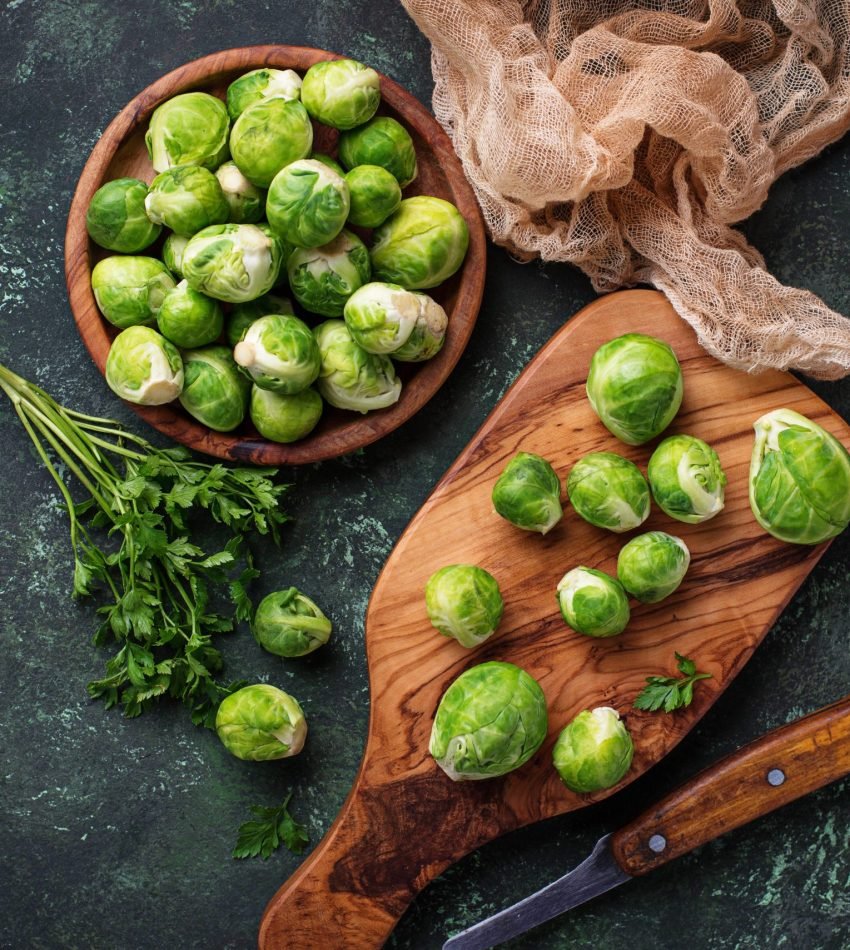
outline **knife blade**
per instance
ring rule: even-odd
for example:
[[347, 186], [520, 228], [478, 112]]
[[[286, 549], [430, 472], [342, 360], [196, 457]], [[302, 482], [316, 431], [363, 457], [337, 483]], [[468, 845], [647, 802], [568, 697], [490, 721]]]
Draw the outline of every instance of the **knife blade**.
[[767, 734], [704, 770], [622, 829], [600, 839], [589, 856], [572, 871], [519, 902], [447, 939], [442, 950], [481, 950], [498, 945], [613, 888], [635, 876], [642, 875], [667, 862], [850, 773], [850, 696]]

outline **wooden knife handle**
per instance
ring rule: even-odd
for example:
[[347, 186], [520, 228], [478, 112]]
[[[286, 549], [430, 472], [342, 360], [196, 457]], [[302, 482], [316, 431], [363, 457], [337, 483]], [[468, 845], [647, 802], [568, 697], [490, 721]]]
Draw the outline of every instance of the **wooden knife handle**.
[[708, 768], [612, 836], [611, 847], [618, 864], [630, 875], [642, 875], [661, 865], [850, 773], [850, 701], [849, 697], [769, 733]]

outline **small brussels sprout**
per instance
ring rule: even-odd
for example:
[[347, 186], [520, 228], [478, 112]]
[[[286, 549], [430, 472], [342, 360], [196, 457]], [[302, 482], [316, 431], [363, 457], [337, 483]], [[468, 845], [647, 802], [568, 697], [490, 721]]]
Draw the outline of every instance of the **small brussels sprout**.
[[323, 163], [308, 159], [291, 162], [276, 175], [269, 188], [266, 209], [269, 224], [279, 236], [298, 247], [310, 248], [326, 244], [342, 231], [349, 211], [349, 193], [345, 180]]
[[231, 120], [235, 121], [247, 108], [258, 102], [274, 98], [289, 100], [296, 100], [300, 98], [302, 82], [301, 77], [292, 69], [281, 70], [267, 67], [253, 70], [240, 76], [229, 85], [226, 93], [227, 111]]
[[231, 351], [222, 344], [183, 352], [183, 358], [185, 382], [179, 400], [184, 409], [196, 419], [209, 428], [221, 432], [231, 431], [244, 421], [251, 386], [249, 382], [236, 366]]
[[152, 257], [140, 256], [112, 256], [103, 259], [96, 264], [92, 272], [91, 283], [96, 302], [104, 317], [116, 327], [122, 328], [153, 323], [166, 294], [175, 287], [175, 281], [162, 262]]
[[491, 496], [494, 510], [503, 518], [520, 528], [545, 534], [561, 520], [563, 514], [560, 498], [561, 487], [559, 479], [550, 463], [539, 455], [520, 451], [508, 463], [494, 485]]
[[168, 269], [172, 274], [181, 279], [183, 278], [182, 265], [183, 255], [189, 240], [188, 236], [171, 233], [164, 241], [162, 249], [162, 259]]
[[313, 387], [309, 387], [295, 394], [288, 395], [261, 388], [255, 385], [252, 389], [250, 403], [250, 413], [251, 419], [258, 432], [265, 438], [280, 443], [290, 443], [305, 437], [314, 429], [322, 415], [324, 403], [320, 395]]
[[296, 248], [287, 260], [287, 271], [290, 289], [298, 302], [308, 311], [325, 316], [341, 316], [350, 296], [369, 280], [371, 270], [368, 250], [358, 236], [344, 229], [339, 235], [326, 245], [314, 248]]
[[503, 612], [503, 601], [497, 581], [488, 571], [473, 565], [458, 564], [444, 567], [432, 574], [425, 587], [425, 598], [426, 608], [431, 624], [444, 636], [456, 639], [463, 647], [472, 648], [483, 642], [493, 634], [499, 623]]
[[227, 158], [228, 146], [229, 117], [224, 103], [214, 96], [201, 92], [192, 92], [176, 96], [159, 105], [152, 115], [145, 139], [146, 145], [154, 170], [159, 173], [177, 165], [192, 164], [213, 170]]
[[463, 262], [468, 247], [469, 235], [466, 221], [453, 204], [432, 196], [417, 196], [403, 200], [396, 211], [374, 233], [374, 241], [371, 251], [373, 272], [376, 279], [399, 284], [408, 289], [425, 289], [437, 286], [457, 271]]
[[145, 208], [145, 200], [149, 187], [142, 181], [132, 178], [120, 178], [108, 182], [98, 189], [93, 196], [86, 215], [86, 225], [89, 236], [99, 246], [109, 250], [132, 254], [142, 251], [157, 239], [162, 228], [148, 218]]
[[271, 314], [283, 314], [294, 315], [294, 310], [292, 304], [288, 298], [272, 294], [267, 294], [253, 300], [235, 304], [227, 318], [225, 332], [226, 339], [230, 346], [234, 347], [243, 337], [245, 332], [251, 324], [261, 317]]
[[608, 452], [599, 452], [586, 455], [573, 466], [567, 481], [567, 494], [577, 513], [590, 524], [618, 533], [626, 532], [637, 527], [645, 521], [650, 511], [650, 491], [644, 476], [634, 463], [614, 453]]
[[724, 508], [726, 477], [717, 454], [709, 445], [700, 439], [689, 435], [674, 435], [663, 440], [654, 451], [648, 463], [648, 480], [655, 501], [668, 516], [686, 523], [698, 523], [711, 519]]
[[255, 299], [270, 291], [278, 279], [282, 259], [280, 242], [263, 227], [252, 224], [223, 224], [206, 228], [192, 237], [185, 250], [182, 264], [185, 277], [193, 288], [217, 299], [240, 304]]
[[354, 341], [343, 320], [328, 320], [316, 327], [314, 333], [319, 347], [321, 359], [321, 370], [317, 386], [323, 398], [332, 405], [338, 408], [355, 410], [364, 413], [374, 409], [385, 408], [397, 402], [401, 392], [401, 381], [397, 378], [391, 360], [384, 356], [367, 352]]
[[322, 124], [341, 130], [346, 130], [358, 126], [372, 118], [380, 102], [380, 78], [375, 70], [354, 60], [344, 59], [316, 63], [305, 72], [301, 94], [302, 102], [310, 115]]
[[667, 343], [643, 334], [629, 333], [602, 344], [592, 358], [586, 386], [589, 401], [602, 422], [618, 438], [629, 445], [640, 445], [660, 434], [671, 422], [680, 408], [683, 394], [683, 380], [680, 366], [672, 349]]
[[108, 385], [121, 398], [140, 405], [158, 405], [167, 403], [180, 396], [184, 383], [184, 374], [182, 360], [176, 348], [158, 332], [146, 326], [131, 326], [119, 333], [113, 341], [107, 357], [105, 374]]
[[346, 173], [342, 166], [337, 161], [327, 154], [315, 152], [311, 152], [309, 156], [311, 160], [320, 162], [332, 170], [340, 176], [344, 178]]
[[426, 294], [415, 292], [419, 305], [419, 312], [412, 332], [405, 343], [391, 354], [394, 360], [405, 362], [419, 362], [431, 359], [442, 349], [445, 340], [448, 323], [448, 317], [443, 307]]
[[627, 596], [621, 584], [604, 572], [591, 568], [580, 566], [567, 572], [557, 586], [557, 598], [563, 619], [573, 629], [588, 636], [600, 638], [613, 637], [623, 632], [631, 618]]
[[553, 749], [553, 763], [564, 784], [572, 791], [581, 794], [588, 794], [612, 787], [620, 782], [630, 768], [634, 750], [632, 739], [617, 711], [610, 707], [598, 707], [580, 712], [561, 732]]
[[629, 541], [619, 552], [617, 566], [618, 579], [627, 592], [643, 603], [655, 603], [662, 600], [674, 592], [682, 582], [690, 563], [690, 553], [684, 541], [661, 531], [652, 531], [637, 536]]
[[321, 364], [319, 348], [310, 328], [296, 316], [283, 314], [271, 314], [259, 318], [250, 326], [234, 349], [234, 358], [258, 387], [289, 395], [297, 393], [311, 385], [317, 379]]
[[387, 354], [393, 353], [408, 340], [417, 323], [420, 311], [420, 301], [417, 295], [396, 284], [377, 282], [371, 282], [363, 285], [348, 298], [343, 311], [345, 322], [354, 340], [368, 352]]
[[525, 671], [510, 663], [493, 661], [477, 665], [462, 673], [447, 689], [438, 706], [431, 733], [429, 751], [439, 765], [453, 781], [475, 780], [501, 776], [523, 765], [537, 752], [546, 737], [548, 726], [545, 696], [537, 681]]
[[396, 178], [382, 167], [374, 165], [358, 165], [344, 176], [349, 189], [350, 199], [349, 222], [355, 226], [374, 228], [382, 224], [398, 207], [401, 202], [401, 189]]
[[359, 165], [377, 165], [389, 171], [397, 180], [402, 189], [416, 178], [418, 171], [416, 153], [410, 134], [401, 124], [391, 117], [379, 116], [349, 131], [340, 133], [338, 151], [340, 161], [345, 168], [350, 170]]
[[246, 178], [233, 161], [228, 161], [220, 166], [215, 173], [229, 208], [228, 223], [255, 223], [261, 220], [264, 214], [266, 196], [265, 192], [255, 186]]
[[307, 723], [300, 705], [292, 696], [273, 686], [266, 684], [253, 684], [240, 689], [223, 699], [216, 714], [215, 727], [219, 738], [227, 750], [239, 759], [255, 761], [268, 761], [296, 755], [303, 747], [307, 732]]
[[267, 188], [280, 170], [292, 162], [306, 157], [311, 151], [313, 139], [313, 130], [307, 113], [300, 101], [274, 98], [256, 103], [248, 107], [234, 123], [230, 138], [230, 147], [233, 160], [248, 180], [259, 188]]
[[260, 645], [269, 652], [282, 657], [299, 657], [312, 652], [327, 642], [332, 630], [332, 624], [317, 605], [294, 587], [270, 593], [258, 605], [251, 626], [255, 638]]
[[835, 536], [845, 529], [850, 521], [850, 454], [836, 438], [805, 416], [786, 408], [780, 408], [762, 416], [754, 423], [755, 437], [749, 475], [749, 501], [757, 522], [770, 534], [782, 541], [801, 544], [816, 544]]
[[205, 168], [195, 165], [183, 165], [170, 168], [155, 177], [145, 200], [145, 206], [150, 220], [158, 224], [163, 224], [178, 234], [189, 236], [209, 226], [225, 222], [229, 214], [229, 207], [216, 176]]
[[180, 348], [204, 346], [216, 340], [222, 332], [224, 317], [220, 305], [214, 300], [194, 290], [183, 280], [172, 290], [165, 297], [157, 315], [157, 325], [160, 333]]

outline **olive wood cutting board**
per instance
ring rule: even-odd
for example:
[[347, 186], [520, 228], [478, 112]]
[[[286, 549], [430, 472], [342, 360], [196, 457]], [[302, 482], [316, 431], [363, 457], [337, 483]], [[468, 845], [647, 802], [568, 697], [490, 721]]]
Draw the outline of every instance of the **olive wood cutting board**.
[[[753, 420], [769, 410], [785, 406], [805, 414], [850, 446], [850, 427], [795, 377], [775, 371], [753, 376], [731, 369], [707, 355], [661, 293], [633, 289], [598, 299], [564, 325], [532, 360], [416, 514], [392, 552], [376, 584], [366, 613], [365, 636], [372, 705], [366, 751], [352, 791], [327, 835], [269, 903], [259, 929], [262, 948], [371, 948], [381, 946], [414, 896], [451, 863], [487, 841], [521, 826], [586, 806], [628, 784], [665, 756], [709, 709], [748, 659], [826, 548], [784, 544], [763, 532], [747, 504]], [[586, 399], [585, 383], [591, 356], [602, 343], [627, 331], [651, 334], [671, 343], [683, 367], [683, 408], [665, 434], [690, 433], [715, 447], [728, 477], [725, 509], [709, 522], [690, 526], [670, 519], [653, 504], [650, 517], [639, 530], [620, 536], [586, 524], [565, 501], [564, 519], [544, 537], [515, 528], [493, 513], [491, 488], [506, 463], [520, 449], [545, 456], [564, 482], [573, 464], [588, 451], [613, 450], [636, 462], [644, 472], [654, 444], [628, 447], [605, 430]], [[549, 738], [530, 763], [502, 778], [454, 783], [439, 769], [427, 750], [433, 715], [443, 691], [462, 671], [485, 660], [507, 660], [522, 667], [540, 681], [549, 712]], [[568, 569], [581, 564], [615, 573], [617, 552], [631, 535], [657, 528], [684, 538], [693, 560], [679, 591], [656, 605], [633, 604], [631, 623], [621, 636], [598, 641], [569, 630], [559, 615], [555, 595], [557, 582]], [[551, 748], [560, 730], [579, 710], [610, 705], [622, 714], [636, 745], [633, 765], [620, 786], [594, 795], [576, 795], [565, 788], [551, 765]], [[490, 571], [500, 583], [506, 610], [496, 634], [471, 651], [430, 627], [422, 593], [430, 573], [450, 563], [474, 563]], [[692, 706], [672, 714], [640, 712], [631, 707], [648, 674], [674, 674], [674, 650], [691, 657], [714, 678], [698, 683]]]

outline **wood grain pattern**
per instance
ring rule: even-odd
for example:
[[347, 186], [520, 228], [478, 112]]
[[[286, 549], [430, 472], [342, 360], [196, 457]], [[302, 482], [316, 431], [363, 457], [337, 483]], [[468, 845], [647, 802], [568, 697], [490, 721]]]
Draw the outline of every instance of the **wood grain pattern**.
[[[746, 500], [753, 420], [769, 409], [787, 405], [817, 421], [848, 445], [850, 428], [794, 377], [776, 372], [750, 377], [709, 358], [663, 296], [653, 291], [627, 291], [600, 298], [568, 322], [530, 363], [414, 517], [389, 558], [373, 591], [366, 617], [366, 644], [372, 700], [367, 747], [353, 790], [328, 834], [269, 904], [260, 929], [263, 948], [379, 947], [413, 896], [450, 863], [500, 833], [587, 805], [617, 790], [583, 797], [564, 788], [551, 765], [551, 748], [561, 728], [582, 709], [609, 704], [622, 713], [635, 741], [635, 760], [622, 785], [632, 781], [672, 749], [712, 705], [747, 660], [825, 548], [787, 545], [762, 532]], [[564, 480], [572, 464], [589, 451], [614, 450], [645, 467], [653, 445], [628, 448], [608, 433], [590, 409], [584, 388], [591, 355], [604, 341], [631, 330], [650, 333], [672, 344], [681, 362], [685, 380], [684, 406], [667, 433], [687, 432], [705, 439], [717, 450], [729, 480], [725, 511], [702, 526], [676, 523], [655, 508], [641, 530], [662, 529], [684, 538], [693, 554], [691, 568], [679, 591], [657, 605], [635, 605], [628, 630], [611, 640], [592, 640], [566, 628], [556, 608], [555, 587], [562, 574], [579, 563], [614, 572], [618, 550], [627, 538], [592, 527], [567, 508], [563, 521], [544, 537], [518, 530], [492, 513], [491, 486], [508, 460], [520, 449], [544, 455]], [[501, 779], [453, 784], [429, 757], [427, 746], [434, 712], [444, 690], [464, 669], [491, 658], [515, 662], [538, 679], [548, 700], [549, 739], [530, 763]], [[472, 652], [431, 629], [424, 609], [423, 588], [433, 570], [455, 562], [477, 563], [495, 575], [505, 596], [505, 613], [497, 634]], [[674, 649], [692, 657], [715, 678], [698, 684], [692, 706], [672, 716], [637, 711], [631, 705], [649, 673], [674, 673]]]
[[[456, 364], [469, 339], [480, 307], [486, 266], [486, 240], [479, 208], [447, 135], [423, 105], [390, 78], [381, 75], [382, 103], [379, 113], [397, 117], [410, 131], [417, 153], [419, 176], [405, 191], [405, 197], [421, 194], [436, 195], [454, 203], [466, 219], [470, 234], [469, 251], [460, 272], [430, 293], [446, 310], [450, 320], [445, 344], [438, 356], [424, 364], [396, 364], [403, 386], [401, 399], [392, 407], [362, 415], [326, 406], [322, 421], [307, 438], [287, 446], [262, 439], [249, 421], [233, 433], [215, 433], [188, 416], [178, 404], [150, 408], [129, 404], [145, 421], [177, 441], [215, 457], [273, 465], [310, 463], [346, 454], [379, 439], [409, 419], [434, 395]], [[110, 124], [91, 153], [79, 180], [69, 212], [65, 246], [65, 269], [70, 303], [82, 340], [102, 373], [110, 345], [117, 332], [99, 313], [90, 285], [93, 264], [109, 254], [89, 240], [84, 218], [94, 192], [105, 182], [124, 175], [150, 182], [154, 175], [143, 140], [151, 112], [161, 103], [179, 93], [201, 89], [223, 98], [228, 84], [247, 70], [268, 66], [304, 71], [318, 61], [339, 58], [337, 54], [310, 48], [283, 46], [259, 46], [230, 49], [201, 58], [165, 75], [133, 99]], [[316, 126], [315, 150], [335, 154], [337, 132], [324, 126]], [[144, 253], [158, 254], [159, 243]]]

